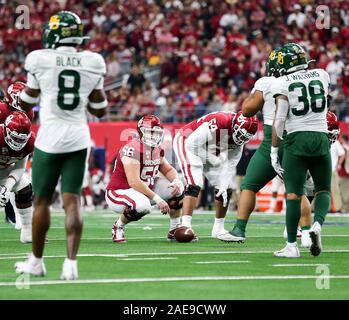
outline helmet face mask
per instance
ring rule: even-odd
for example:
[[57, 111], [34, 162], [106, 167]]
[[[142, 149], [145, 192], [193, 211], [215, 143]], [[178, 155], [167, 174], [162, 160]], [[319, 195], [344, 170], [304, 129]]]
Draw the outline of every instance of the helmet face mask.
[[31, 136], [31, 123], [29, 119], [24, 112], [18, 112], [16, 111], [7, 117], [4, 124], [5, 135], [4, 139], [6, 143], [11, 149], [15, 151], [19, 151], [23, 149]]
[[26, 86], [26, 84], [22, 82], [18, 81], [13, 83], [8, 87], [7, 94], [7, 98], [6, 98], [9, 105], [13, 108], [17, 110], [22, 111], [22, 108], [20, 107], [19, 100], [19, 96], [21, 92]]
[[233, 132], [232, 136], [233, 140], [236, 145], [240, 146], [250, 141], [258, 130], [258, 121], [256, 117], [255, 116], [253, 117], [247, 118], [242, 115], [241, 111], [239, 111], [235, 117], [233, 121]]
[[150, 147], [159, 147], [162, 142], [164, 134], [164, 131], [161, 123], [159, 118], [155, 116], [151, 115], [149, 116], [145, 116], [140, 119], [138, 123], [138, 127], [137, 127], [140, 138], [141, 141], [146, 145]]

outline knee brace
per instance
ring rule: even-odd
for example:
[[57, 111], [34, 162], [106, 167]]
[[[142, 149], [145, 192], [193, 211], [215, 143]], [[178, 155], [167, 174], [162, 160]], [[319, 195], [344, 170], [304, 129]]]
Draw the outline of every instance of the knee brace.
[[[224, 202], [223, 197], [222, 195], [218, 197], [216, 197], [217, 192], [218, 194], [218, 189], [215, 188], [215, 200], [217, 201]], [[232, 189], [227, 189], [227, 202], [229, 203], [230, 200], [232, 195]]]
[[144, 216], [150, 212], [143, 211], [145, 212], [138, 212], [135, 210], [126, 209], [123, 214], [127, 219], [127, 220], [131, 222], [132, 221], [137, 221], [141, 219]]
[[15, 193], [15, 199], [16, 203], [21, 204], [25, 204], [33, 201], [33, 195], [32, 186], [30, 183], [28, 186], [19, 191]]
[[183, 192], [180, 196], [171, 198], [168, 201], [167, 199], [168, 206], [169, 204], [170, 209], [177, 210], [182, 209], [183, 203], [184, 194]]
[[200, 187], [195, 185], [196, 186], [192, 185], [188, 185], [186, 188], [185, 192], [184, 194], [192, 197], [196, 197], [197, 198], [201, 189]]

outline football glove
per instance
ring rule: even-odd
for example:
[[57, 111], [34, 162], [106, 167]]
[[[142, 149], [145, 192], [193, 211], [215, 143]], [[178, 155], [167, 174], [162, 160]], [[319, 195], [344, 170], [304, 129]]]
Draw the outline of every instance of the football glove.
[[184, 191], [184, 187], [183, 182], [176, 178], [171, 182], [169, 187], [172, 188], [173, 188], [172, 195], [175, 196], [180, 196]]
[[6, 186], [0, 186], [0, 207], [5, 207], [7, 202], [8, 202], [10, 197], [10, 193]]
[[226, 207], [228, 203], [228, 198], [227, 189], [222, 187], [218, 188], [218, 191], [216, 195], [217, 198], [221, 196], [222, 196], [223, 200], [223, 207]]
[[278, 155], [278, 147], [273, 147], [272, 145], [271, 150], [270, 156], [271, 158], [271, 163], [275, 171], [279, 177], [283, 180], [284, 169], [281, 166]]

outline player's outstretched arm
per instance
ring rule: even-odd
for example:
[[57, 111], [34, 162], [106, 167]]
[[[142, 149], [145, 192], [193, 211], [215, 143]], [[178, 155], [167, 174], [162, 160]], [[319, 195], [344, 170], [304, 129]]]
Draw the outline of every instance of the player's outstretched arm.
[[155, 193], [141, 180], [139, 175], [140, 171], [140, 162], [136, 159], [125, 156], [121, 160], [123, 164], [127, 180], [130, 187], [146, 196], [150, 199], [156, 202], [160, 209], [162, 213], [169, 213], [170, 209], [168, 205], [165, 200], [163, 200], [160, 196]]
[[263, 93], [261, 91], [257, 90], [252, 93], [243, 101], [242, 108], [242, 112], [243, 116], [247, 117], [251, 117], [257, 114], [259, 112], [258, 111], [262, 110], [264, 103]]
[[99, 118], [103, 117], [106, 113], [106, 109], [108, 104], [104, 91], [101, 89], [94, 89], [89, 96], [89, 103], [87, 107], [88, 111], [92, 114]]

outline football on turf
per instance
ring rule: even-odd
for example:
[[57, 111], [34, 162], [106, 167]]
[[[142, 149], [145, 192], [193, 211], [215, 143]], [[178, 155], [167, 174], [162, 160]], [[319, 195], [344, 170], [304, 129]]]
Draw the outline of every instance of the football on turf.
[[174, 234], [175, 239], [179, 242], [189, 242], [193, 240], [194, 236], [192, 229], [184, 226], [180, 226], [182, 227], [177, 228]]

